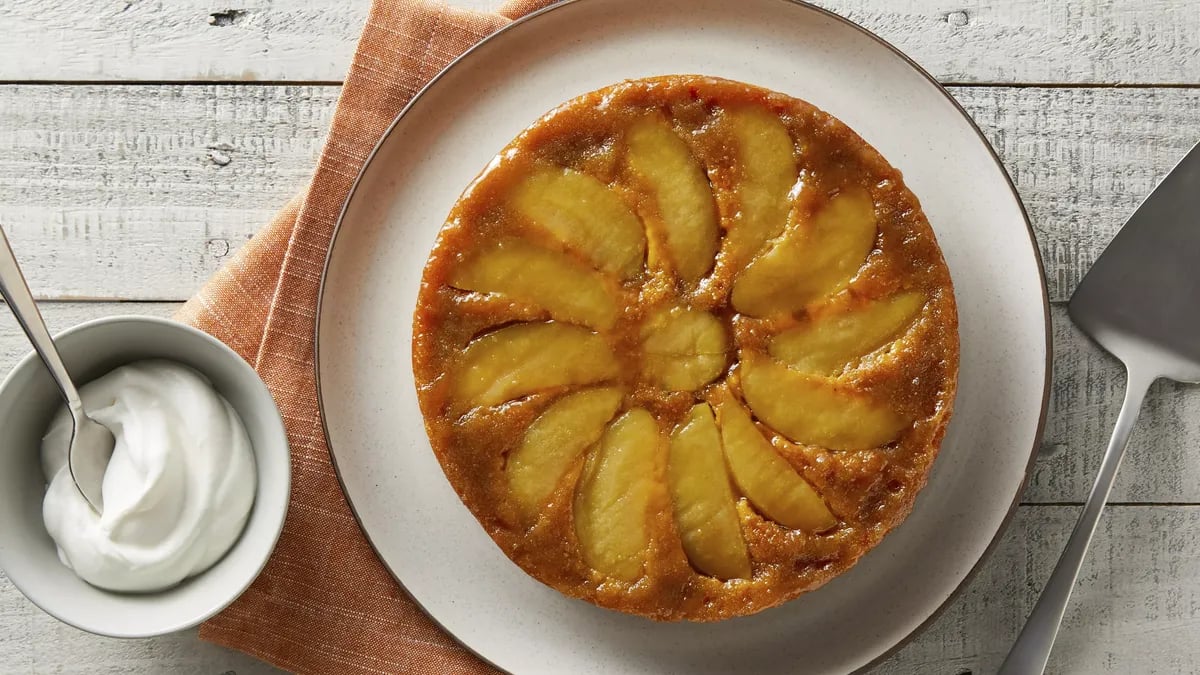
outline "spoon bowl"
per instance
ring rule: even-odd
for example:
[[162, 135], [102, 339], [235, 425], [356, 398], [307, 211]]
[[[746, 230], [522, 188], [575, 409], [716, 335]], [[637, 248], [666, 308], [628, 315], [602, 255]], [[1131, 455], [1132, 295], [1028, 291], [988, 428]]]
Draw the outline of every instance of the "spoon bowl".
[[81, 407], [69, 406], [73, 423], [72, 434], [68, 448], [68, 467], [75, 486], [97, 513], [103, 513], [103, 494], [102, 487], [104, 474], [114, 449], [115, 439], [110, 430], [87, 415]]

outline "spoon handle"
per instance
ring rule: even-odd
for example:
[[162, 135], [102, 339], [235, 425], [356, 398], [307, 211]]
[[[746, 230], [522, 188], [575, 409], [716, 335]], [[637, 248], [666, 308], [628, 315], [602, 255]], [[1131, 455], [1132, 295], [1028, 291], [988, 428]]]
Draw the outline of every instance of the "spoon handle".
[[60, 357], [2, 228], [0, 228], [0, 292], [57, 384], [73, 414], [83, 412], [79, 395]]
[[1087, 550], [1112, 487], [1123, 456], [1149, 386], [1157, 379], [1127, 365], [1127, 389], [1114, 431], [1095, 482], [1065, 549], [1017, 640], [1000, 669], [998, 675], [1039, 675], [1043, 673]]

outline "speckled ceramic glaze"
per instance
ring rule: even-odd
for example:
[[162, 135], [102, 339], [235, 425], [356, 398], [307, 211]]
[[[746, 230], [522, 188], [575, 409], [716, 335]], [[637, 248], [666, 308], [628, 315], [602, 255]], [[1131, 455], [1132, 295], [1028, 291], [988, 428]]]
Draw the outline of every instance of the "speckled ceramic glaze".
[[[582, 2], [560, 5], [500, 32], [448, 69], [404, 113], [365, 169], [341, 222], [327, 267], [318, 323], [318, 374], [322, 406], [334, 460], [353, 508], [382, 560], [430, 615], [472, 650], [504, 669], [516, 672], [795, 672], [845, 672], [865, 667], [902, 643], [929, 621], [973, 572], [1001, 531], [1023, 486], [1040, 435], [1049, 373], [1047, 303], [1037, 251], [1019, 200], [1003, 170], [976, 128], [943, 90], [897, 52], [861, 29], [817, 9], [783, 0], [687, 0]], [[529, 578], [500, 552], [448, 485], [425, 436], [410, 367], [411, 319], [424, 260], [457, 196], [493, 155], [530, 122], [567, 99], [624, 79], [674, 73], [698, 73], [745, 81], [807, 100], [843, 120], [902, 171], [934, 228], [954, 281], [960, 311], [961, 365], [956, 412], [930, 480], [910, 518], [848, 573], [798, 600], [751, 617], [712, 624], [657, 624], [571, 600]]]

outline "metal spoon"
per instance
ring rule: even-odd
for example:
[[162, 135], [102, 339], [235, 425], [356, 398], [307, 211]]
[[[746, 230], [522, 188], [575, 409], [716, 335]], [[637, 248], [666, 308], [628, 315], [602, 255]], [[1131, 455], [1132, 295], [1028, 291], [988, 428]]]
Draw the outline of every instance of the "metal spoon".
[[1098, 475], [1068, 544], [1019, 637], [1000, 669], [1000, 675], [1036, 675], [1043, 673], [1088, 546], [1096, 528], [1148, 388], [1159, 377], [1187, 383], [1200, 383], [1200, 312], [1196, 311], [1200, 290], [1200, 163], [1200, 144], [1196, 145], [1137, 209], [1083, 279], [1072, 296], [1067, 312], [1075, 323], [1096, 342], [1125, 364], [1127, 376], [1126, 395]]
[[0, 292], [53, 378], [69, 408], [73, 423], [73, 429], [68, 452], [69, 471], [78, 490], [97, 513], [103, 512], [102, 479], [116, 441], [107, 428], [86, 415], [79, 394], [67, 371], [48, 331], [2, 228], [0, 229]]

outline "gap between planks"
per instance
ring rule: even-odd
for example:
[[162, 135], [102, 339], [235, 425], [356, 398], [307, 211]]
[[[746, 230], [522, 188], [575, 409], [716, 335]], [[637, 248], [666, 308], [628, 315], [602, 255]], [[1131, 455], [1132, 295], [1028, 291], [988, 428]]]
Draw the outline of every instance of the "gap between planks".
[[[241, 80], [231, 79], [153, 80], [142, 80], [132, 79], [110, 80], [101, 79], [91, 80], [18, 79], [0, 79], [0, 86], [11, 85], [52, 86], [211, 86], [268, 87], [286, 86], [290, 87], [319, 86], [340, 87], [344, 85], [344, 80]], [[1200, 88], [1199, 84], [1191, 85]]]
[[[36, 298], [39, 305], [58, 304], [128, 304], [132, 305], [141, 304], [180, 304], [187, 301], [188, 297], [180, 298], [173, 297], [153, 298], [119, 299], [90, 296], [62, 296], [51, 298]], [[0, 298], [0, 306], [7, 304]]]
[[1200, 89], [1200, 83], [1151, 83], [1129, 82], [1110, 83], [1102, 82], [1073, 82], [1067, 83], [1045, 82], [1016, 82], [1012, 83], [998, 82], [985, 82], [951, 81], [947, 80], [938, 82], [945, 88], [965, 88], [969, 87], [990, 88], [1010, 88], [1019, 89], [1026, 88], [1049, 89]]
[[[128, 79], [112, 80], [0, 79], [0, 86], [12, 85], [33, 86], [229, 86], [249, 87], [317, 86], [340, 87], [344, 85], [344, 80], [239, 80], [235, 79], [149, 80]], [[1033, 81], [1011, 82], [995, 81], [975, 82], [964, 80], [939, 80], [938, 84], [946, 89], [962, 88], [1111, 89], [1200, 89], [1200, 83], [1146, 82], [1073, 82]]]
[[[317, 0], [287, 0], [219, 6], [204, 0], [161, 2], [87, 0], [63, 3], [50, 0], [10, 0], [0, 6], [7, 33], [0, 45], [0, 76], [7, 80], [215, 80], [329, 81], [343, 78], [369, 10], [369, 0], [346, 0], [334, 4]], [[971, 82], [1134, 82], [1195, 83], [1200, 54], [1195, 48], [1200, 22], [1189, 0], [1114, 0], [1047, 3], [1043, 0], [1011, 0], [1001, 3], [962, 2], [951, 0], [819, 0], [818, 4], [878, 34], [943, 80]], [[494, 11], [501, 0], [453, 0], [454, 7]]]
[[[1110, 501], [1105, 503], [1105, 508], [1148, 507], [1180, 507], [1187, 508], [1200, 507], [1200, 503], [1196, 502], [1132, 502], [1124, 501], [1116, 502]], [[1084, 502], [1068, 501], [1035, 501], [1027, 502], [1023, 501], [1019, 503], [1019, 507], [1081, 507]]]

